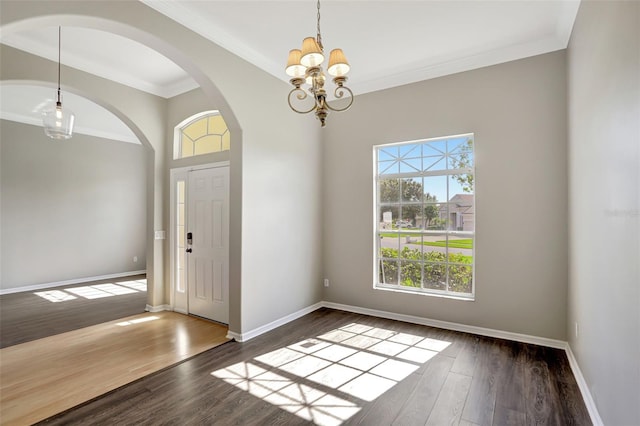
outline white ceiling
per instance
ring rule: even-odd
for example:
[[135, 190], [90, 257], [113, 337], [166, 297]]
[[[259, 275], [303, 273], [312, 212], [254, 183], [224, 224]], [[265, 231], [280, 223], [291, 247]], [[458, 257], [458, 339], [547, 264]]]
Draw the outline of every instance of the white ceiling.
[[[567, 45], [580, 0], [372, 0], [323, 0], [321, 4], [321, 30], [325, 50], [342, 47], [351, 65], [348, 84], [356, 95], [562, 49]], [[288, 81], [284, 69], [289, 49], [300, 47], [303, 38], [316, 34], [316, 3], [312, 0], [277, 1], [273, 0], [140, 0], [146, 4], [284, 81]], [[63, 27], [62, 32], [62, 62], [67, 65], [157, 95], [168, 98], [195, 88], [196, 84], [181, 68], [160, 54], [136, 42], [117, 35], [87, 28]], [[1, 43], [53, 60], [57, 61], [57, 27], [46, 27], [2, 36]], [[20, 106], [8, 101], [2, 88], [2, 116], [17, 116], [19, 112], [6, 109]], [[77, 128], [83, 127], [83, 119], [76, 112]], [[36, 103], [44, 98], [30, 89]], [[36, 104], [26, 107], [32, 111]], [[56, 94], [47, 92], [49, 98]]]
[[[566, 48], [580, 0], [373, 0], [323, 0], [321, 4], [321, 31], [326, 51], [339, 47], [343, 49], [351, 65], [349, 84], [356, 94], [374, 91], [422, 80]], [[312, 0], [267, 1], [231, 0], [140, 0], [149, 6], [193, 30], [284, 81], [289, 81], [284, 72], [288, 51], [301, 46], [303, 38], [316, 35], [316, 2]]]

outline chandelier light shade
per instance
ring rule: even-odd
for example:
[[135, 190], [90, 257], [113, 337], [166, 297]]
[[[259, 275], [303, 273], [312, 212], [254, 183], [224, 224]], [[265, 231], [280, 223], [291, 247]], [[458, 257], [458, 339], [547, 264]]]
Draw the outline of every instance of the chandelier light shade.
[[[289, 92], [288, 101], [291, 110], [301, 114], [305, 114], [315, 111], [315, 115], [320, 121], [323, 128], [326, 124], [326, 117], [330, 111], [340, 112], [349, 109], [353, 103], [353, 92], [345, 84], [350, 67], [342, 49], [333, 49], [330, 53], [327, 71], [333, 78], [335, 86], [334, 95], [336, 99], [346, 98], [346, 105], [339, 107], [330, 105], [327, 99], [327, 93], [324, 87], [326, 80], [323, 68], [325, 58], [320, 29], [320, 1], [317, 0], [317, 37], [308, 37], [303, 40], [302, 49], [294, 49], [290, 50], [285, 73], [291, 77], [290, 83], [295, 87]], [[310, 106], [305, 106], [307, 98], [313, 100]], [[301, 104], [300, 108], [294, 107], [294, 102]]]
[[306, 68], [305, 66], [301, 65], [300, 61], [301, 61], [301, 49], [292, 49], [289, 54], [289, 56], [286, 71], [287, 75], [297, 78], [303, 77], [305, 76]]
[[330, 54], [328, 69], [329, 74], [335, 77], [343, 76], [347, 74], [350, 70], [350, 66], [346, 59], [342, 49], [333, 49]]
[[61, 27], [58, 27], [58, 78], [57, 99], [55, 108], [44, 112], [43, 117], [44, 132], [50, 138], [60, 140], [72, 138], [75, 115], [68, 109], [63, 108], [61, 91], [60, 86], [60, 82], [61, 64], [60, 60], [61, 42]]
[[302, 49], [302, 54], [300, 62], [303, 66], [308, 67], [321, 66], [324, 59], [323, 51], [318, 42], [314, 37], [308, 37], [303, 40]]

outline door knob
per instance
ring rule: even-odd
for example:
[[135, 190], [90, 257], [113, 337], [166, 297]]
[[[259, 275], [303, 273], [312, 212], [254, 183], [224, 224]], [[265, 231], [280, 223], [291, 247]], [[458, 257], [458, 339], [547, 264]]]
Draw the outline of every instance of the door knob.
[[192, 248], [187, 248], [186, 251], [188, 253], [192, 253]]

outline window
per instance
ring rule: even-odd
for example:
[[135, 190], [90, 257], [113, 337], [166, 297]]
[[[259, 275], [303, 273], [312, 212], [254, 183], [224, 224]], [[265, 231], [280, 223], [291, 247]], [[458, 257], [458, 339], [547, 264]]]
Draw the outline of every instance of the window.
[[374, 147], [375, 177], [375, 249], [376, 257], [375, 288], [400, 290], [422, 293], [469, 298], [473, 297], [475, 221], [474, 172], [473, 134], [467, 134], [448, 137], [384, 145]]
[[200, 155], [230, 150], [230, 134], [226, 124], [223, 118], [218, 111], [208, 111], [196, 115], [186, 120], [176, 127], [176, 135], [174, 145], [174, 159], [185, 158]]
[[185, 251], [186, 247], [185, 242], [185, 180], [180, 179], [176, 183], [176, 190], [175, 207], [176, 211], [175, 230], [175, 252], [177, 256], [175, 275], [175, 282], [176, 290], [181, 293], [185, 292], [186, 286], [186, 256]]

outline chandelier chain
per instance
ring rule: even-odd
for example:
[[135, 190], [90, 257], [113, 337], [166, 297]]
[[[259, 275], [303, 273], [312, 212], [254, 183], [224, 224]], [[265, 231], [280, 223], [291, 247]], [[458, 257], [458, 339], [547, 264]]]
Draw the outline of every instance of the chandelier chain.
[[317, 42], [320, 48], [323, 49], [321, 34], [320, 25], [320, 0], [318, 0], [317, 3]]

